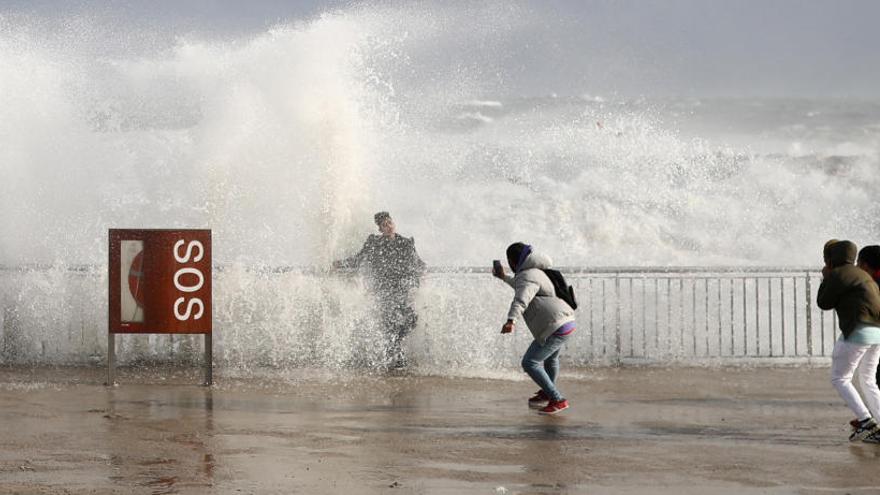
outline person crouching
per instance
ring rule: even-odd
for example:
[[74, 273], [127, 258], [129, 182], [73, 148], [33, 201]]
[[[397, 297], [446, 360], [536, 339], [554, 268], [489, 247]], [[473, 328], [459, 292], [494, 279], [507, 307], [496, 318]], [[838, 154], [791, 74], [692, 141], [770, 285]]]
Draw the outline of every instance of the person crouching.
[[517, 242], [509, 246], [506, 251], [507, 262], [515, 274], [507, 274], [502, 267], [496, 267], [492, 274], [514, 288], [515, 293], [509, 309], [506, 322], [502, 327], [501, 334], [508, 334], [514, 331], [516, 319], [522, 317], [534, 338], [522, 360], [522, 368], [540, 388], [536, 395], [528, 400], [529, 408], [538, 409], [540, 414], [551, 415], [569, 408], [569, 403], [555, 385], [559, 370], [559, 355], [566, 342], [575, 329], [574, 310], [564, 301], [556, 296], [553, 283], [542, 270], [551, 268], [551, 259], [547, 256], [533, 251], [531, 246]]
[[[856, 245], [849, 241], [833, 240], [826, 242], [823, 253], [825, 264], [822, 270], [823, 279], [817, 292], [817, 305], [824, 310], [834, 309], [837, 314], [841, 336], [835, 343], [832, 355], [831, 383], [857, 418], [850, 423], [853, 429], [848, 440], [880, 443], [880, 427], [875, 419], [880, 413], [880, 395], [875, 374], [880, 358], [880, 289], [868, 273], [854, 265], [857, 251]], [[851, 381], [857, 369], [862, 383], [863, 400]]]

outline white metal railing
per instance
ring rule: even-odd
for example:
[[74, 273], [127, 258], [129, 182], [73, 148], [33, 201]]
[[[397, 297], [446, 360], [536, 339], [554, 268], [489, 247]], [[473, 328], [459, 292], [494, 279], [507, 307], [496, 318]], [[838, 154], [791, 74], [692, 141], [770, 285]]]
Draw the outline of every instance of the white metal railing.
[[[579, 301], [578, 329], [565, 356], [575, 364], [605, 363], [609, 364], [683, 362], [706, 360], [810, 360], [829, 358], [838, 332], [834, 312], [821, 311], [815, 304], [816, 291], [822, 274], [813, 267], [563, 267], [559, 268], [574, 287]], [[32, 361], [63, 352], [52, 349], [76, 344], [77, 349], [64, 351], [75, 361], [93, 360], [103, 354], [106, 329], [106, 269], [93, 265], [59, 267], [31, 265], [0, 268], [0, 363], [17, 362], [16, 356]], [[421, 290], [443, 295], [443, 305], [435, 304], [433, 296], [420, 308], [427, 313], [423, 318], [449, 327], [467, 325], [480, 329], [495, 327], [499, 313], [509, 301], [509, 293], [500, 290], [488, 267], [431, 267]], [[296, 278], [306, 285], [333, 276], [323, 270], [298, 266], [248, 267], [218, 264], [215, 268], [215, 290], [223, 291], [223, 285], [232, 272], [254, 274], [250, 287], [276, 283], [281, 277]], [[215, 322], [215, 330], [244, 332], [238, 313], [234, 319]], [[283, 288], [267, 290], [263, 297], [283, 299], [291, 296]], [[249, 297], [230, 290], [220, 297], [233, 298], [238, 305]]]
[[[560, 269], [574, 288], [579, 302], [577, 314], [579, 330], [586, 330], [588, 342], [581, 342], [582, 352], [588, 353], [591, 360], [616, 363], [633, 362], [657, 362], [666, 360], [737, 359], [757, 360], [778, 358], [799, 359], [826, 358], [830, 356], [837, 333], [837, 322], [834, 313], [820, 310], [815, 303], [816, 290], [821, 280], [821, 273], [816, 268], [783, 267], [562, 267]], [[431, 271], [437, 276], [456, 277], [487, 273], [489, 268], [440, 268]]]
[[815, 291], [821, 275], [813, 269], [786, 268], [696, 268], [658, 270], [628, 269], [588, 273], [574, 271], [572, 277], [576, 290], [586, 295], [586, 319], [595, 336], [604, 335], [605, 357], [619, 362], [629, 359], [657, 360], [669, 355], [686, 360], [696, 358], [809, 358], [830, 356], [836, 329], [836, 317], [815, 307]]

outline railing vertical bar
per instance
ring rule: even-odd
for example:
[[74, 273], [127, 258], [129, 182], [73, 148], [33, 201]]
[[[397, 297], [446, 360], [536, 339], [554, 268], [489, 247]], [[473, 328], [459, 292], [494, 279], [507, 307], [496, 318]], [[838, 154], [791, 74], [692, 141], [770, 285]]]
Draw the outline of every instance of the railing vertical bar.
[[797, 356], [798, 354], [798, 310], [798, 298], [797, 281], [795, 277], [792, 277], [793, 295], [793, 307], [794, 333], [794, 355]]
[[617, 365], [619, 366], [621, 362], [621, 311], [620, 278], [620, 274], [619, 272], [615, 274], [615, 299], [617, 304], [616, 317], [615, 323], [616, 327], [615, 344], [615, 350]]
[[760, 341], [760, 310], [759, 289], [760, 287], [759, 280], [756, 276], [754, 279], [755, 283], [755, 329], [756, 349], [755, 356], [761, 356]]
[[706, 302], [706, 309], [705, 313], [706, 323], [706, 334], [704, 335], [706, 338], [706, 357], [709, 357], [709, 279], [704, 277], [703, 282], [703, 288], [704, 292], [703, 295]]
[[672, 306], [671, 291], [671, 282], [670, 278], [666, 278], [667, 309], [667, 333], [666, 337], [667, 343], [667, 353], [670, 353], [672, 350], [672, 336], [671, 338], [672, 330], [671, 315], [672, 311], [671, 306]]
[[654, 307], [655, 335], [655, 345], [654, 352], [659, 354], [659, 341], [660, 343], [659, 333], [659, 278], [655, 277], [654, 280], [654, 289], [655, 303]]
[[806, 287], [804, 287], [804, 292], [806, 292], [807, 302], [806, 306], [807, 308], [807, 355], [811, 357], [813, 356], [813, 312], [812, 289], [810, 277], [810, 272], [806, 272]]
[[606, 292], [606, 284], [607, 280], [604, 278], [602, 278], [602, 288], [601, 292], [602, 304], [602, 348], [603, 350], [602, 355], [606, 360], [608, 356], [607, 343], [606, 320], [606, 305], [607, 301]]
[[710, 298], [709, 291], [709, 279], [705, 277], [704, 282], [704, 288], [705, 310], [704, 316], [705, 320], [705, 332], [706, 352], [706, 356], [709, 357], [710, 355], [710, 340], [709, 317], [709, 302]]
[[641, 279], [642, 295], [642, 344], [643, 348], [642, 357], [647, 357], [647, 313], [646, 290], [646, 281], [644, 277]]
[[697, 286], [696, 280], [692, 280], [691, 288], [692, 290], [692, 324], [691, 331], [693, 343], [693, 356], [696, 357], [697, 355], [697, 339], [696, 330], [697, 326], [696, 315], [696, 284]]
[[826, 355], [826, 345], [825, 347], [826, 337], [825, 332], [826, 326], [826, 322], [825, 311], [820, 311], [821, 337], [821, 343], [822, 355]]
[[629, 280], [629, 357], [635, 357], [636, 353], [636, 310], [635, 299], [633, 299], [633, 291], [632, 286], [636, 279], [631, 277]]
[[734, 312], [734, 294], [735, 282], [733, 278], [729, 279], [730, 283], [730, 325], [731, 357], [736, 355], [735, 349]]
[[718, 353], [719, 357], [723, 356], [723, 343], [722, 320], [722, 280], [720, 277], [717, 281], [718, 293], [718, 303], [717, 307], [718, 323], [718, 340], [719, 344]]
[[589, 314], [587, 327], [590, 337], [590, 351], [591, 355], [595, 355], [595, 335], [593, 323], [593, 277], [589, 277], [587, 280], [588, 284], [587, 294], [588, 316]]
[[748, 356], [747, 329], [748, 325], [747, 310], [747, 278], [743, 277], [741, 280], [742, 284], [742, 295], [743, 323], [743, 356], [746, 357]]
[[781, 326], [782, 356], [786, 356], [786, 346], [785, 339], [786, 335], [785, 316], [785, 295], [784, 278], [780, 276], [780, 306]]
[[679, 304], [680, 308], [679, 321], [680, 335], [679, 348], [681, 353], [684, 353], [685, 346], [684, 339], [684, 298], [683, 279], [679, 278], [678, 280], [679, 284]]
[[770, 358], [774, 356], [773, 343], [774, 332], [773, 331], [773, 300], [772, 283], [772, 279], [768, 277], [767, 280], [768, 304], [768, 332], [769, 354]]

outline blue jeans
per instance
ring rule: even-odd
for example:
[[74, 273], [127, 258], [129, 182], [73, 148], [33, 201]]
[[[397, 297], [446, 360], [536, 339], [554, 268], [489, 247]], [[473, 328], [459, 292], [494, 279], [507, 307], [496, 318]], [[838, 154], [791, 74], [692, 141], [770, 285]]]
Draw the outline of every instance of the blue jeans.
[[550, 335], [543, 346], [536, 340], [532, 342], [522, 359], [522, 366], [525, 371], [532, 379], [547, 395], [551, 400], [558, 401], [565, 399], [555, 386], [555, 380], [559, 370], [559, 355], [562, 348], [569, 336]]

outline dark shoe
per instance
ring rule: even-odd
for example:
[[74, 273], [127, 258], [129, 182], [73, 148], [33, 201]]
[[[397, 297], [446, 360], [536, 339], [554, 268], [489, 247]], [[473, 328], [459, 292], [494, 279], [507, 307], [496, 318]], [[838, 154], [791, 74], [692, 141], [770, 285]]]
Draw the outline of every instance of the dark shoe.
[[544, 415], [553, 415], [558, 413], [564, 410], [569, 408], [569, 404], [567, 400], [564, 399], [560, 401], [553, 401], [551, 400], [547, 406], [539, 410], [538, 413]]
[[880, 432], [876, 432], [869, 435], [862, 440], [863, 442], [867, 443], [876, 444], [880, 444]]
[[880, 426], [875, 422], [873, 418], [867, 418], [867, 419], [859, 421], [858, 426], [855, 426], [849, 438], [849, 442], [854, 442], [864, 440], [868, 437], [876, 433], [880, 433]]
[[528, 404], [529, 408], [534, 409], [539, 409], [543, 408], [548, 405], [549, 401], [550, 401], [549, 397], [545, 394], [543, 390], [539, 390], [534, 396], [528, 399]]

